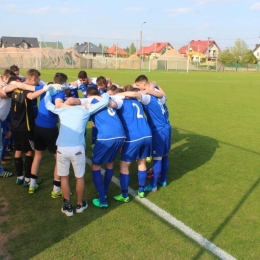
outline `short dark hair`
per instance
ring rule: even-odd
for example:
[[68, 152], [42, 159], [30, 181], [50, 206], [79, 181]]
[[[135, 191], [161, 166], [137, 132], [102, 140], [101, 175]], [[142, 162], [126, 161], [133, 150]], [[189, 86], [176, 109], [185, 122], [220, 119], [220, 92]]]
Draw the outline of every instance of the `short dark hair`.
[[27, 77], [32, 77], [33, 76], [40, 77], [41, 74], [38, 70], [34, 69], [29, 69], [26, 74]]
[[68, 79], [67, 75], [63, 73], [56, 73], [54, 77], [53, 82], [57, 84], [61, 84], [65, 83]]
[[20, 78], [17, 76], [15, 75], [11, 75], [13, 76], [10, 76], [7, 82], [7, 84], [10, 84], [10, 82], [15, 81], [20, 81], [21, 82], [22, 81], [21, 78]]
[[149, 82], [147, 77], [144, 75], [140, 75], [136, 78], [135, 82], [141, 82], [142, 81]]
[[124, 92], [122, 88], [118, 88], [113, 92], [114, 96], [115, 94]]
[[132, 91], [133, 90], [133, 86], [130, 84], [123, 86], [123, 90], [124, 92], [127, 91]]
[[11, 67], [10, 65], [10, 70], [13, 71], [19, 71], [19, 67], [16, 65], [12, 65]]
[[95, 87], [88, 87], [87, 92], [87, 96], [91, 96], [96, 95], [98, 96], [99, 94], [98, 89]]
[[82, 78], [87, 78], [87, 74], [86, 71], [80, 71], [78, 74], [78, 78], [84, 79]]
[[8, 77], [8, 78], [12, 76], [17, 76], [13, 73], [14, 72], [9, 69], [5, 69], [2, 74], [2, 76]]
[[98, 85], [102, 84], [106, 85], [107, 83], [106, 78], [103, 76], [99, 76], [96, 80], [96, 84]]

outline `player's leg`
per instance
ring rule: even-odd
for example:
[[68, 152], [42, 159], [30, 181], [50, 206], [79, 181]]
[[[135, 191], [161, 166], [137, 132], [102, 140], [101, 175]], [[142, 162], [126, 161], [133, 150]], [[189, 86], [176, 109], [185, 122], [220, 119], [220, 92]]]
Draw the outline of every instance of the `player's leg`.
[[166, 155], [162, 157], [162, 167], [161, 176], [158, 180], [158, 182], [162, 187], [163, 185], [163, 187], [167, 185], [166, 179], [167, 179], [168, 172], [169, 166], [169, 162], [168, 155]]
[[[85, 156], [85, 148], [83, 145], [79, 145], [81, 146], [70, 147], [70, 154], [69, 158], [72, 164], [74, 171], [74, 172], [76, 179], [76, 192], [77, 198], [76, 213], [80, 213], [84, 211], [88, 206], [88, 204], [83, 199], [84, 190], [85, 186], [84, 178], [86, 161]], [[63, 190], [63, 185], [62, 187], [62, 192]]]

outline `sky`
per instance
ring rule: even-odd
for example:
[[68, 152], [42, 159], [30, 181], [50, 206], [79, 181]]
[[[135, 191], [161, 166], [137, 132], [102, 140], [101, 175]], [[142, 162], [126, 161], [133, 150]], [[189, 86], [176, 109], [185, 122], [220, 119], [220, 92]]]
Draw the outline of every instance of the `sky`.
[[155, 42], [169, 42], [174, 48], [178, 49], [192, 40], [205, 40], [209, 39], [215, 41], [222, 50], [235, 45], [234, 44], [237, 39], [244, 40], [249, 49], [254, 49], [255, 45], [260, 43], [260, 1], [248, 0], [183, 0], [179, 1], [171, 0], [108, 0], [98, 0], [94, 1], [86, 0], [69, 1], [63, 0], [49, 0], [39, 1], [21, 0], [17, 1], [9, 0], [0, 0], [1, 13], [0, 18], [0, 36], [27, 37], [36, 37], [40, 41], [61, 41], [66, 48], [76, 43], [92, 42], [96, 45], [100, 44], [110, 47], [115, 44], [122, 48], [129, 47], [133, 42], [136, 47], [140, 45], [142, 31], [142, 46], [148, 46]]

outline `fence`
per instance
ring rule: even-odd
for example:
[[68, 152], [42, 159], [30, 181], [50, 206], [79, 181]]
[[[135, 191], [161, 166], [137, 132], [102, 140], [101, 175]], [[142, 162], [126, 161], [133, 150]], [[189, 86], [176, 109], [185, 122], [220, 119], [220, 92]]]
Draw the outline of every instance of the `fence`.
[[[6, 48], [0, 48], [0, 68], [3, 69], [15, 64], [22, 69], [34, 68], [38, 69], [53, 68], [101, 69], [125, 69], [158, 70], [194, 71], [209, 70], [213, 71], [234, 70], [259, 70], [259, 66], [238, 66], [238, 64], [233, 64], [233, 66], [224, 66], [216, 61], [216, 56], [211, 57], [209, 46], [206, 53], [208, 60], [204, 65], [197, 56], [187, 59], [184, 54], [177, 52], [187, 45], [187, 43], [176, 42], [171, 44], [167, 42], [163, 49], [159, 50], [158, 43], [146, 41], [108, 39], [70, 36], [41, 35], [39, 38], [39, 48], [21, 49], [12, 47]], [[116, 54], [106, 53], [105, 49], [112, 46], [116, 46]], [[194, 51], [202, 50], [203, 46], [193, 46]], [[121, 49], [127, 50], [126, 54], [122, 55]], [[146, 50], [150, 48], [150, 55], [146, 55]]]

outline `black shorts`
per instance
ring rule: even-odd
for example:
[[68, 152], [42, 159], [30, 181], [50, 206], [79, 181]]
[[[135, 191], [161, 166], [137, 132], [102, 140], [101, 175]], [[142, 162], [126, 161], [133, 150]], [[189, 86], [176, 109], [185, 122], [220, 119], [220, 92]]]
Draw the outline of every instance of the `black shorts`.
[[56, 154], [57, 149], [56, 142], [59, 132], [58, 127], [52, 128], [45, 128], [38, 126], [35, 125], [34, 132], [34, 144], [35, 150], [39, 151], [43, 151], [46, 150], [47, 147], [50, 154]]
[[34, 140], [33, 131], [14, 131], [12, 132], [13, 136], [14, 144], [14, 149], [18, 151], [21, 151], [25, 153], [34, 150]]

